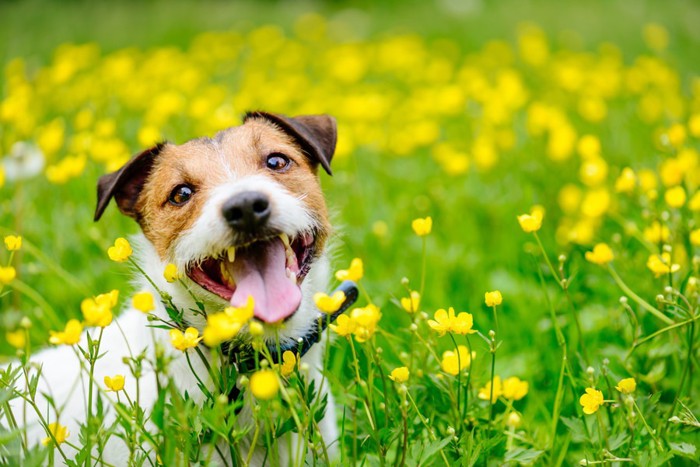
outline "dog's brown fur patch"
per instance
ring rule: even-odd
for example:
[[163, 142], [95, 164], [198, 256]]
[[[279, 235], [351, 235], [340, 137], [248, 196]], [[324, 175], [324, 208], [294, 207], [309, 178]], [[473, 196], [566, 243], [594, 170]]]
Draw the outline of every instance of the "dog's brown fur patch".
[[[165, 145], [157, 158], [135, 206], [143, 232], [153, 244], [162, 259], [167, 259], [180, 233], [189, 229], [199, 216], [213, 189], [225, 182], [253, 175], [262, 175], [281, 184], [293, 195], [302, 200], [316, 217], [321, 227], [316, 236], [318, 252], [322, 250], [330, 230], [325, 202], [318, 179], [317, 168], [302, 152], [298, 144], [288, 135], [271, 123], [262, 119], [249, 119], [244, 125], [225, 130], [212, 139], [204, 138], [193, 140], [180, 145]], [[293, 163], [288, 171], [279, 174], [266, 168], [266, 157], [272, 153], [281, 153], [287, 155]], [[169, 195], [176, 186], [186, 183], [194, 188], [194, 196], [182, 206], [175, 206], [168, 202]]]

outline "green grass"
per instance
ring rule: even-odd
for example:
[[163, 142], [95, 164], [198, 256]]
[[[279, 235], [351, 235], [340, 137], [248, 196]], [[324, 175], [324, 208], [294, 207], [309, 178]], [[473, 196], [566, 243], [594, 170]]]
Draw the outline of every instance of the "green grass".
[[[416, 341], [408, 330], [412, 318], [394, 303], [407, 293], [399, 281], [407, 276], [416, 289], [421, 279], [422, 243], [410, 229], [413, 218], [432, 216], [435, 225], [427, 241], [425, 291], [420, 307], [432, 317], [434, 310], [450, 306], [473, 314], [475, 327], [485, 335], [494, 327], [491, 311], [482, 302], [487, 290], [502, 290], [505, 302], [500, 309], [496, 374], [518, 376], [530, 383], [529, 394], [514, 406], [524, 415], [519, 446], [543, 453], [535, 463], [572, 465], [581, 459], [604, 460], [594, 416], [581, 416], [578, 399], [590, 382], [585, 368], [594, 367], [597, 380], [606, 365], [613, 387], [620, 378], [634, 376], [639, 384], [638, 401], [650, 422], [663, 436], [663, 453], [675, 452], [671, 443], [699, 444], [697, 427], [667, 424], [668, 416], [679, 413], [677, 396], [696, 413], [698, 340], [687, 325], [663, 334], [630, 353], [634, 332], [619, 299], [623, 293], [606, 271], [583, 258], [594, 242], [608, 242], [616, 252], [615, 268], [635, 292], [653, 305], [667, 284], [644, 267], [648, 256], [660, 248], [625, 232], [624, 222], [634, 222], [641, 230], [667, 210], [675, 250], [684, 245], [687, 257], [672, 285], [689, 297], [689, 316], [698, 316], [698, 295], [688, 291], [688, 278], [698, 275], [698, 247], [688, 244], [688, 231], [698, 226], [698, 212], [668, 209], [663, 203], [663, 187], [657, 201], [614, 193], [612, 187], [622, 167], [658, 169], [660, 162], [676, 156], [678, 149], [659, 144], [659, 135], [675, 122], [685, 123], [700, 110], [697, 72], [700, 8], [691, 2], [529, 2], [474, 2], [475, 11], [455, 15], [427, 2], [359, 2], [319, 4], [316, 10], [330, 23], [325, 40], [304, 42], [304, 65], [291, 64], [291, 75], [309, 78], [309, 97], [285, 100], [280, 108], [267, 108], [274, 99], [263, 92], [247, 94], [241, 85], [248, 73], [260, 72], [270, 88], [287, 78], [275, 55], [253, 55], [249, 32], [274, 23], [290, 41], [299, 15], [313, 10], [314, 4], [280, 3], [168, 2], [68, 3], [31, 1], [0, 4], [0, 64], [22, 57], [32, 77], [49, 65], [60, 43], [97, 43], [102, 57], [127, 48], [140, 61], [168, 46], [187, 54], [193, 41], [205, 31], [235, 31], [243, 53], [231, 64], [202, 64], [206, 81], [223, 85], [236, 116], [246, 111], [237, 102], [292, 114], [310, 110], [338, 115], [341, 131], [350, 127], [355, 134], [377, 128], [375, 137], [334, 161], [334, 177], [320, 176], [339, 232], [334, 246], [338, 269], [355, 257], [363, 258], [366, 272], [361, 282], [383, 314], [375, 346], [381, 346], [384, 372], [407, 362], [398, 355]], [[487, 44], [495, 39], [516, 45], [519, 24], [537, 23], [549, 38], [552, 64], [579, 53], [599, 59], [603, 42], [616, 45], [628, 70], [641, 55], [655, 57], [677, 76], [678, 82], [634, 94], [625, 87], [607, 99], [608, 115], [600, 122], [587, 121], [576, 110], [578, 94], [558, 89], [550, 69], [531, 67], [516, 57], [511, 68], [519, 73], [528, 92], [527, 100], [502, 127], [513, 130], [515, 146], [500, 151], [495, 166], [480, 170], [471, 146], [487, 125], [474, 95], [458, 114], [432, 113], [428, 105], [409, 115], [400, 105], [420, 90], [438, 85], [423, 78], [427, 61], [413, 74], [383, 70], [375, 57], [364, 80], [343, 84], [324, 68], [335, 59], [323, 53], [344, 41], [373, 57], [374, 45], [403, 34], [414, 34], [428, 57], [441, 56], [454, 65], [473, 64], [491, 81], [507, 63], [488, 64]], [[14, 330], [24, 315], [33, 319], [32, 342], [40, 344], [69, 317], [79, 317], [81, 299], [117, 287], [125, 297], [130, 289], [128, 269], [108, 261], [105, 251], [116, 237], [136, 232], [137, 225], [110, 207], [101, 222], [93, 224], [96, 179], [105, 171], [105, 165], [89, 159], [85, 171], [63, 185], [48, 184], [43, 176], [0, 186], [0, 234], [20, 233], [26, 245], [16, 258], [21, 280], [37, 294], [11, 293], [0, 297], [0, 329]], [[527, 109], [537, 99], [563, 108], [577, 133], [598, 135], [609, 170], [605, 184], [614, 200], [589, 241], [580, 244], [556, 241], [556, 229], [579, 214], [564, 213], [556, 198], [566, 183], [584, 187], [578, 176], [582, 158], [575, 154], [560, 163], [547, 157], [546, 138], [528, 132]], [[492, 464], [506, 460], [506, 436], [488, 428], [489, 408], [481, 402], [445, 452], [450, 459], [485, 462], [490, 448]], [[99, 83], [103, 93], [93, 105], [117, 123], [118, 135], [133, 153], [140, 149], [136, 133], [148, 109], [122, 107], [117, 91]], [[442, 379], [424, 377], [407, 383], [419, 406], [432, 417], [441, 440], [452, 423]], [[650, 436], [637, 423], [635, 440], [624, 439], [624, 407], [615, 407], [608, 426], [623, 442], [614, 452], [639, 464], [668, 460], [652, 446]], [[564, 274], [572, 280], [565, 293], [551, 274], [533, 237], [522, 232], [516, 218], [538, 203], [547, 209], [540, 237], [556, 268], [558, 255], [565, 254]], [[379, 463], [378, 451], [401, 452], [399, 434], [380, 416], [388, 429], [372, 431], [362, 413], [358, 413], [359, 435], [371, 434], [364, 449], [368, 463]], [[439, 124], [439, 138], [401, 155], [391, 137], [424, 117]], [[354, 380], [349, 345], [340, 338], [330, 362], [341, 407], [354, 401], [340, 389]], [[372, 91], [395, 98], [385, 120], [373, 122], [369, 105], [352, 115], [343, 96]], [[77, 109], [60, 97], [81, 87], [60, 87], [39, 109], [37, 127], [59, 116], [69, 125]], [[161, 126], [166, 138], [179, 143], [213, 129], [183, 114], [174, 116]], [[434, 147], [444, 140], [468, 155], [471, 167], [465, 174], [449, 175], [433, 156]], [[656, 92], [667, 106], [677, 96], [684, 106], [680, 112], [670, 110], [649, 122], [638, 116], [638, 100]], [[487, 342], [472, 338], [477, 357], [472, 367], [471, 397], [491, 376]], [[670, 47], [660, 52], [651, 51], [642, 38], [645, 24], [663, 24], [670, 36]], [[559, 393], [562, 358], [550, 312], [554, 312], [566, 338], [571, 373]], [[633, 303], [641, 338], [665, 326]], [[449, 338], [437, 338], [421, 320], [419, 331], [439, 353], [454, 346]], [[0, 122], [0, 153], [6, 154], [18, 136], [12, 126]], [[410, 433], [413, 447], [430, 444], [421, 424], [414, 420]], [[412, 350], [425, 359], [425, 374], [439, 374], [438, 366], [423, 347]], [[698, 177], [690, 174], [683, 184], [691, 195], [697, 189]], [[566, 423], [552, 417], [558, 393]], [[360, 354], [363, 369], [370, 372], [370, 351]], [[698, 461], [695, 454], [675, 457], [673, 463]], [[684, 147], [698, 151], [698, 138], [689, 136]], [[385, 403], [399, 414], [397, 393]], [[552, 421], [558, 422], [556, 443], [550, 446]], [[661, 307], [668, 314], [677, 309], [678, 299], [666, 297], [675, 304]], [[15, 350], [0, 340], [0, 351], [9, 357]], [[580, 319], [582, 338], [575, 329], [572, 306]], [[9, 93], [8, 77], [0, 78], [4, 97]], [[376, 235], [378, 220], [385, 224], [386, 235]], [[617, 396], [598, 380], [609, 400]], [[138, 75], [124, 80], [132, 85], [141, 81]], [[70, 153], [63, 147], [52, 162]], [[497, 414], [505, 414], [503, 402], [497, 403]], [[448, 83], [470, 84], [452, 76]]]

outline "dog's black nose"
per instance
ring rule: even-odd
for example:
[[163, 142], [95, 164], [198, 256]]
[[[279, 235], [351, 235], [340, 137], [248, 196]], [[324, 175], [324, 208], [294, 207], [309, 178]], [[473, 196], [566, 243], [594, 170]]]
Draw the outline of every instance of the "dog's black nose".
[[222, 211], [223, 215], [230, 226], [236, 229], [252, 232], [265, 225], [270, 216], [271, 210], [268, 196], [262, 193], [253, 191], [247, 191], [235, 195], [223, 204]]

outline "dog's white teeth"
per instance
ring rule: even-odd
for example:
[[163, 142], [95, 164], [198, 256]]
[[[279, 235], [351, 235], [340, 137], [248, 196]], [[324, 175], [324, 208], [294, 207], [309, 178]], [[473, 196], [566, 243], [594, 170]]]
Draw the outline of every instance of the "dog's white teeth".
[[224, 262], [220, 263], [220, 267], [221, 275], [225, 282], [226, 282], [230, 285], [235, 286], [235, 281], [231, 274], [229, 273], [228, 269], [225, 264]]
[[279, 237], [282, 241], [286, 249], [290, 247], [290, 240], [287, 234], [285, 233], [281, 233], [279, 236]]
[[286, 275], [289, 280], [294, 284], [297, 285], [297, 278], [296, 276], [290, 268], [286, 268]]
[[229, 248], [228, 246], [227, 253], [228, 261], [232, 263], [235, 261], [236, 252], [236, 248], [234, 246], [230, 246]]

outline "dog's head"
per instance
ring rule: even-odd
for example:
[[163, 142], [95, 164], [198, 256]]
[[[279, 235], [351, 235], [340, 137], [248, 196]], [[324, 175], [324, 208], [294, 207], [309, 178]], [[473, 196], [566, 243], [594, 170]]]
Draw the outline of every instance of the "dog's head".
[[318, 176], [319, 165], [330, 174], [330, 164], [336, 142], [336, 121], [328, 115], [290, 117], [260, 112], [246, 113], [243, 124], [220, 132], [213, 138], [200, 138], [178, 145], [166, 143], [158, 145], [135, 156], [117, 172], [103, 176], [98, 182], [98, 201], [95, 220], [100, 218], [112, 197], [122, 213], [135, 219], [163, 262], [175, 263], [209, 300], [241, 306], [252, 296], [255, 302], [255, 316], [266, 323], [279, 322], [294, 314], [302, 300], [301, 283], [323, 251], [330, 232], [327, 211]]

